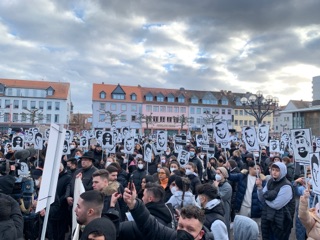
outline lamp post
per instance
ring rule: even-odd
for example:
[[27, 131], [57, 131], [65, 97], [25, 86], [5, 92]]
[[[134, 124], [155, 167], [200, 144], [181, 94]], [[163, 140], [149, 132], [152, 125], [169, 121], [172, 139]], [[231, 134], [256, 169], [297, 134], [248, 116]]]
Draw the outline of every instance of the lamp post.
[[245, 107], [245, 112], [252, 116], [256, 119], [257, 123], [260, 124], [266, 116], [271, 114], [275, 111], [277, 107], [279, 102], [277, 97], [273, 97], [269, 95], [265, 97], [264, 97], [262, 92], [260, 91], [259, 91], [255, 94], [253, 94], [248, 97], [250, 98], [242, 97], [240, 100], [243, 106], [246, 107], [251, 108], [249, 112]]

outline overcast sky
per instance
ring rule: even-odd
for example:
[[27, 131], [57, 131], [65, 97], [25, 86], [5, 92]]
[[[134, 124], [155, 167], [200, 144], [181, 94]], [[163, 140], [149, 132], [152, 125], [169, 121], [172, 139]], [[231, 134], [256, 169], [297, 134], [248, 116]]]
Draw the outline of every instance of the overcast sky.
[[320, 75], [320, 33], [319, 0], [232, 0], [134, 0], [130, 1], [112, 0], [75, 0], [0, 0], [0, 78], [8, 78], [70, 82], [72, 99], [75, 112], [91, 112], [92, 83], [105, 83], [151, 87], [180, 88], [217, 91], [226, 90], [237, 92], [254, 92], [261, 90], [279, 98], [281, 105], [286, 105], [289, 100], [312, 100], [312, 77]]

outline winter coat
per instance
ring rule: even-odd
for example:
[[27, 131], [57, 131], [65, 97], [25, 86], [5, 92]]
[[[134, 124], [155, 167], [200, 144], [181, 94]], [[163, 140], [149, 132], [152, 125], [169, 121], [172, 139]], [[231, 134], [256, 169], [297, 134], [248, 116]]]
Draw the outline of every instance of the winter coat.
[[17, 238], [17, 231], [15, 227], [14, 223], [12, 219], [8, 219], [10, 220], [6, 220], [0, 221], [0, 239], [11, 240], [16, 240]]
[[[228, 180], [238, 182], [238, 190], [236, 195], [236, 199], [235, 208], [236, 212], [239, 212], [241, 208], [242, 202], [243, 202], [247, 187], [248, 176], [248, 172], [244, 173], [230, 173], [229, 176]], [[261, 217], [262, 209], [262, 204], [258, 198], [257, 189], [256, 185], [255, 184], [252, 192], [251, 213], [251, 218], [259, 218]], [[264, 180], [265, 176], [262, 174], [260, 174], [260, 178]], [[263, 182], [263, 185], [265, 185], [265, 182]]]
[[256, 222], [248, 217], [237, 215], [234, 220], [233, 230], [234, 236], [234, 240], [258, 240], [259, 238], [259, 228]]
[[202, 162], [195, 154], [194, 158], [189, 158], [189, 162], [190, 162], [194, 163], [197, 167], [199, 179], [201, 180], [202, 179], [203, 171], [203, 167]]
[[306, 229], [307, 237], [308, 235], [308, 240], [313, 240], [319, 239], [320, 233], [320, 217], [316, 215], [315, 208], [313, 208], [308, 210], [308, 200], [307, 200], [302, 196], [300, 197], [299, 214], [299, 218]]
[[190, 174], [186, 176], [189, 178], [189, 179], [191, 183], [190, 186], [191, 190], [194, 195], [197, 195], [196, 190], [197, 186], [201, 184], [200, 179], [197, 175], [193, 174]]
[[143, 178], [147, 175], [147, 171], [144, 169], [135, 169], [137, 170], [133, 171], [130, 178], [132, 178], [134, 184], [137, 192], [139, 192], [141, 188], [141, 183]]

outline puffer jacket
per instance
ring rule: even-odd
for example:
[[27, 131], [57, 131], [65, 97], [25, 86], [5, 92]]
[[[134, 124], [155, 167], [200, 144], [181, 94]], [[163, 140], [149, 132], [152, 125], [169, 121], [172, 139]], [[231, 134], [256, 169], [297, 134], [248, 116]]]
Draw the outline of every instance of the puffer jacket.
[[308, 236], [307, 240], [314, 240], [319, 239], [320, 233], [320, 218], [316, 213], [314, 208], [313, 208], [308, 211], [308, 200], [304, 199], [303, 195], [300, 198], [299, 211], [299, 215], [298, 215], [300, 220], [306, 229], [307, 236]]

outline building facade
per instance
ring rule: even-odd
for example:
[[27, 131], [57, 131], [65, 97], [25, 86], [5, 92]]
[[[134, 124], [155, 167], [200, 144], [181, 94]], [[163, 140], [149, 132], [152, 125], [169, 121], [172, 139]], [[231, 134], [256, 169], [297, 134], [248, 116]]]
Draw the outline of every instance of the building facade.
[[13, 128], [16, 127], [20, 127], [27, 128], [42, 125], [49, 125], [52, 123], [61, 124], [65, 126], [68, 126], [70, 119], [71, 106], [70, 89], [70, 83], [39, 81], [8, 79], [0, 79], [0, 123], [2, 130], [4, 130], [9, 127]]

